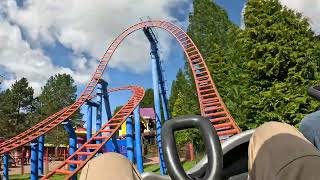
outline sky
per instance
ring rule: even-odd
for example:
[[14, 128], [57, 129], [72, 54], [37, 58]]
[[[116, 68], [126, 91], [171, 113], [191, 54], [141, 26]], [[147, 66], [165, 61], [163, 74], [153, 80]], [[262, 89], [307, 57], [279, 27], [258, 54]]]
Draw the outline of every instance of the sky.
[[[141, 18], [149, 17], [153, 19], [159, 19], [172, 22], [186, 30], [188, 25], [188, 16], [192, 8], [192, 0], [108, 0], [73, 0], [63, 1], [41, 0], [0, 0], [0, 75], [5, 75], [5, 80], [2, 85], [4, 89], [9, 87], [16, 80], [26, 76], [30, 84], [35, 90], [35, 96], [39, 95], [42, 87], [50, 76], [59, 73], [71, 74], [77, 85], [79, 94], [90, 78], [99, 60], [108, 46], [116, 36], [128, 27], [139, 22]], [[112, 58], [103, 79], [108, 81], [110, 87], [117, 87], [132, 84], [140, 85], [146, 88], [152, 87], [149, 43], [141, 30], [132, 34], [121, 44]], [[160, 44], [160, 54], [163, 66], [168, 92], [179, 68], [183, 68], [184, 64], [183, 53], [176, 41], [167, 33], [161, 30], [157, 30]], [[318, 33], [320, 32], [320, 0], [281, 0], [281, 3], [300, 12], [310, 19], [313, 30]], [[247, 0], [215, 0], [216, 3], [226, 10], [231, 21], [240, 27], [242, 23], [242, 12]], [[124, 103], [129, 99], [130, 93], [118, 92], [110, 95], [112, 109]]]

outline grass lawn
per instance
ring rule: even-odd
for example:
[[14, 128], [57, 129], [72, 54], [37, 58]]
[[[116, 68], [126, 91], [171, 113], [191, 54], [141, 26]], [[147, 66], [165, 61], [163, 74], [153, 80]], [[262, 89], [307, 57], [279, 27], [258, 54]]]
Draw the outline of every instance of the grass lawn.
[[[24, 175], [10, 175], [9, 178], [11, 180], [29, 180], [30, 178], [30, 174], [26, 174]], [[63, 175], [58, 175], [60, 174], [56, 175], [55, 175], [50, 178], [50, 179], [55, 180], [64, 180], [65, 176]]]
[[[158, 164], [153, 164], [155, 165], [148, 165], [144, 166], [144, 172], [153, 172], [159, 174], [160, 174], [160, 169]], [[196, 159], [192, 161], [188, 161], [182, 162], [183, 167], [185, 171], [189, 170], [190, 169], [194, 166], [196, 165], [196, 164], [200, 159], [201, 158], [196, 158]], [[10, 175], [9, 179], [12, 180], [29, 180], [30, 178], [30, 174], [26, 174], [24, 175]], [[57, 174], [50, 178], [50, 179], [55, 180], [63, 180], [65, 176]], [[78, 178], [79, 180], [80, 174], [80, 173], [79, 173]]]
[[[155, 165], [148, 165], [144, 166], [144, 172], [152, 172], [160, 174], [160, 168], [158, 164], [153, 164]], [[194, 166], [195, 166], [198, 161], [196, 160], [192, 161], [190, 161], [182, 162], [182, 164], [185, 171], [186, 169], [186, 171], [190, 169]]]

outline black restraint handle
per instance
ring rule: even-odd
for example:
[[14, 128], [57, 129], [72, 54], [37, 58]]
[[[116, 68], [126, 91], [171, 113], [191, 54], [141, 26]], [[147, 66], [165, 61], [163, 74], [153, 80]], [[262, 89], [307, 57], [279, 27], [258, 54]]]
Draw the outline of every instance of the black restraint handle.
[[161, 134], [164, 159], [166, 164], [169, 175], [173, 180], [193, 180], [190, 176], [186, 174], [180, 162], [179, 157], [176, 146], [176, 140], [175, 142], [174, 132], [180, 130], [191, 128], [195, 128], [199, 129], [202, 138], [205, 145], [208, 162], [207, 169], [204, 177], [200, 177], [195, 179], [204, 180], [222, 180], [223, 159], [223, 155], [219, 138], [217, 134], [210, 121], [206, 118], [199, 116], [194, 115], [192, 116], [184, 116], [172, 119], [165, 122], [162, 128]]
[[316, 100], [320, 100], [320, 85], [316, 85], [318, 86], [310, 86], [308, 89], [308, 94], [312, 97], [318, 99]]

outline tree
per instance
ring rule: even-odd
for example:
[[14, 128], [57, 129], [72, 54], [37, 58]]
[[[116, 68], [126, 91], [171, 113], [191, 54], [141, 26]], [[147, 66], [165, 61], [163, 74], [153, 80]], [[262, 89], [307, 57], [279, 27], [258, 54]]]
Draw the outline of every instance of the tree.
[[[38, 98], [38, 106], [37, 108], [38, 120], [42, 120], [46, 118], [52, 114], [70, 105], [75, 102], [76, 98], [76, 93], [77, 89], [71, 76], [66, 74], [58, 74], [54, 76], [51, 76], [47, 82], [43, 88], [42, 86], [42, 92]], [[57, 144], [66, 143], [68, 142], [68, 136], [62, 126], [59, 126], [53, 130], [46, 136], [49, 143]], [[79, 110], [71, 116], [71, 121], [73, 125], [81, 123], [82, 116]]]
[[[189, 19], [190, 23], [188, 29], [188, 33], [195, 43], [201, 52], [205, 60], [209, 70], [221, 97], [222, 97], [228, 108], [241, 127], [245, 120], [245, 113], [238, 108], [243, 102], [241, 97], [244, 90], [242, 84], [243, 84], [241, 76], [242, 74], [242, 60], [239, 54], [240, 44], [236, 43], [237, 41], [238, 35], [241, 30], [230, 21], [226, 12], [220, 7], [210, 0], [193, 0], [193, 12], [190, 14]], [[191, 81], [192, 88], [195, 89], [192, 75], [190, 67], [185, 69], [186, 75]]]
[[315, 101], [308, 97], [306, 90], [309, 85], [315, 84], [319, 83], [319, 41], [312, 31], [307, 20], [297, 13], [281, 5], [278, 0], [249, 0], [246, 7], [244, 17], [245, 29], [240, 35], [238, 42], [242, 45], [243, 49], [241, 52], [244, 62], [244, 78], [248, 81], [244, 84], [248, 91], [244, 98], [244, 104], [241, 108], [245, 109], [248, 114], [246, 124], [247, 128], [253, 128], [267, 121], [279, 121], [288, 123], [292, 125], [298, 125], [304, 115], [316, 110], [318, 106]]
[[[182, 130], [175, 133], [175, 136], [177, 144], [181, 147], [181, 146], [185, 146], [188, 143], [192, 143], [195, 147], [198, 150], [202, 148], [201, 137], [199, 131], [196, 129], [185, 129], [187, 130]], [[177, 98], [174, 104], [172, 112], [172, 116], [175, 117], [187, 115], [191, 115], [193, 114], [190, 110], [189, 104], [187, 103], [189, 99], [190, 98], [183, 95], [180, 91], [177, 96]]]
[[[169, 101], [169, 105], [171, 112], [172, 117], [176, 117], [184, 115], [200, 114], [199, 110], [199, 106], [197, 102], [196, 94], [191, 89], [191, 84], [192, 86], [190, 79], [187, 79], [186, 74], [181, 70], [179, 70], [175, 81], [173, 81], [170, 98]], [[180, 146], [184, 146], [187, 143], [193, 143], [197, 149], [200, 149], [201, 145], [201, 138], [198, 130], [194, 129], [186, 129], [188, 130], [183, 130], [176, 133], [175, 135], [177, 144]]]
[[149, 88], [147, 90], [146, 88], [145, 94], [141, 102], [140, 103], [140, 107], [143, 108], [154, 107], [154, 94], [153, 89]]
[[114, 115], [123, 107], [121, 106], [117, 106], [114, 111], [113, 114]]
[[0, 91], [1, 89], [1, 85], [4, 79], [4, 78], [1, 74], [0, 77]]
[[190, 23], [188, 27], [188, 33], [197, 46], [200, 50], [204, 58], [207, 59], [207, 57], [211, 56], [212, 52], [215, 51], [215, 45], [219, 46], [222, 49], [226, 51], [233, 46], [236, 39], [236, 32], [238, 28], [229, 20], [226, 11], [217, 5], [211, 0], [193, 0], [193, 12], [189, 16], [189, 21]]
[[30, 87], [28, 82], [26, 78], [23, 78], [13, 84], [10, 89], [8, 89], [2, 93], [1, 97], [0, 106], [0, 122], [1, 120], [0, 126], [2, 130], [0, 133], [0, 136], [7, 138], [9, 138], [27, 129], [30, 125], [31, 116], [34, 110], [33, 103], [34, 97], [33, 99], [34, 90]]
[[188, 107], [187, 109], [189, 114], [199, 114], [199, 106], [195, 90], [192, 87], [191, 79], [187, 79], [187, 77], [185, 73], [180, 69], [177, 74], [176, 78], [177, 79], [173, 81], [171, 89], [171, 94], [169, 98], [169, 105], [170, 111], [173, 117], [176, 117], [179, 113], [179, 115], [183, 112], [178, 112], [178, 109], [174, 114], [174, 109], [177, 108], [175, 103], [176, 103], [179, 94], [184, 97], [188, 97], [188, 98], [184, 103], [185, 106], [189, 106]]

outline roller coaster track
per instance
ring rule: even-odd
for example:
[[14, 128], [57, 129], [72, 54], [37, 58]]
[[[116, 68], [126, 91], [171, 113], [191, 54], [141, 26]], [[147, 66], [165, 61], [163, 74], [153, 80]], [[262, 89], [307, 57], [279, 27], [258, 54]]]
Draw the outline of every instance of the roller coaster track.
[[[144, 88], [137, 86], [129, 86], [125, 87], [118, 88], [110, 89], [109, 92], [117, 91], [122, 90], [132, 90], [133, 94], [128, 103], [121, 108], [109, 121], [84, 144], [74, 153], [70, 156], [58, 167], [42, 179], [47, 179], [56, 173], [61, 173], [67, 175], [66, 179], [71, 178], [75, 173], [80, 171], [85, 164], [99, 152], [99, 151], [110, 138], [117, 132], [121, 125], [125, 122], [129, 115], [131, 115], [136, 106], [140, 103], [144, 95]], [[72, 164], [77, 165], [77, 169], [74, 171], [65, 170], [66, 167]], [[98, 144], [94, 144], [96, 140], [102, 140], [102, 142]], [[84, 156], [86, 159], [78, 160], [80, 156]]]
[[[82, 106], [91, 96], [98, 82], [101, 78], [113, 54], [121, 42], [129, 35], [137, 30], [149, 27], [157, 27], [166, 30], [174, 36], [183, 49], [189, 64], [191, 68], [197, 90], [197, 94], [202, 116], [207, 117], [211, 120], [220, 137], [227, 136], [231, 136], [240, 132], [239, 128], [232, 117], [221, 98], [218, 92], [203, 58], [200, 52], [191, 39], [182, 29], [169, 22], [163, 21], [144, 21], [130, 27], [118, 36], [111, 44], [101, 59], [91, 79], [82, 93], [75, 103], [49, 117], [28, 130], [1, 144], [0, 154], [4, 153], [28, 143], [51, 130], [61, 123], [66, 120]], [[94, 154], [87, 152], [83, 152], [77, 151], [76, 154], [67, 159], [63, 164], [75, 164], [79, 167], [73, 172], [64, 170], [60, 168], [61, 166], [43, 179], [45, 179], [56, 173], [66, 174], [68, 179], [70, 178], [81, 169], [88, 160], [94, 156]], [[120, 124], [108, 123], [115, 121], [119, 118], [123, 119], [130, 109], [138, 101], [131, 101], [123, 107], [129, 107], [129, 109], [122, 108], [124, 111], [122, 115], [117, 113], [113, 118], [98, 131], [98, 135], [105, 130], [105, 127], [110, 126], [115, 128], [109, 133], [114, 133], [123, 121], [117, 122]], [[87, 157], [85, 161], [75, 161], [69, 159], [76, 156], [83, 156]], [[105, 142], [111, 137], [109, 136], [98, 137], [94, 136], [95, 138]], [[92, 147], [87, 146], [86, 148], [93, 148], [96, 154], [99, 150], [96, 145], [92, 145]]]

